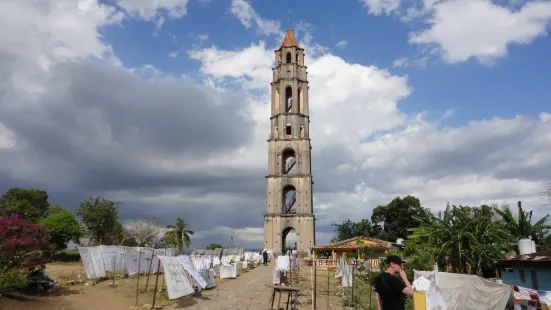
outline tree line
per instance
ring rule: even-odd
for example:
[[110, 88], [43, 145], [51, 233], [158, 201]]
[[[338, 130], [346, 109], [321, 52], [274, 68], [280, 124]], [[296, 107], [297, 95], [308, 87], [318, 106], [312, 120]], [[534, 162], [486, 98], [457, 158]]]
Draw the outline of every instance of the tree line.
[[368, 236], [395, 243], [398, 238], [404, 238], [404, 254], [419, 269], [430, 270], [436, 262], [442, 270], [470, 274], [482, 274], [483, 270], [491, 268], [497, 259], [504, 258], [505, 254], [518, 250], [518, 240], [529, 237], [535, 241], [538, 251], [551, 249], [551, 225], [548, 214], [536, 222], [532, 218], [533, 211], [526, 211], [519, 201], [516, 212], [509, 206], [485, 205], [477, 206], [447, 205], [445, 211], [432, 214], [429, 209], [422, 207], [419, 199], [413, 196], [395, 197], [389, 204], [375, 207], [371, 219], [362, 219], [356, 222], [349, 220], [333, 224], [335, 235], [332, 241], [340, 241], [360, 236]]
[[[156, 247], [169, 246], [176, 246], [181, 252], [185, 244], [188, 248], [192, 242], [190, 238], [194, 233], [183, 219], [177, 218], [175, 223], [163, 228], [158, 220], [152, 217], [131, 221], [124, 225], [119, 221], [119, 209], [120, 203], [99, 197], [91, 197], [81, 202], [79, 207], [74, 211], [50, 202], [46, 191], [39, 189], [11, 188], [0, 197], [0, 217], [5, 223], [0, 230], [6, 237], [0, 240], [0, 253], [5, 251], [8, 242], [17, 242], [18, 238], [14, 235], [17, 231], [8, 229], [7, 222], [11, 225], [22, 225], [28, 230], [38, 231], [45, 239], [53, 251], [66, 249], [69, 242], [72, 241], [79, 244], [83, 238], [88, 238], [88, 245], [112, 245], [143, 246], [148, 245]], [[2, 256], [0, 256], [0, 265], [2, 265]], [[10, 235], [12, 239], [5, 239]]]

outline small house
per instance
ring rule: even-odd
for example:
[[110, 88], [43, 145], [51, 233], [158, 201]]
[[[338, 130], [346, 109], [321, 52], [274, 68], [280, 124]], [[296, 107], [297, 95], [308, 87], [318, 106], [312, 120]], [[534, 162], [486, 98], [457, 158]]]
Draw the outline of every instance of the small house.
[[[374, 268], [378, 266], [379, 258], [383, 256], [393, 245], [389, 242], [369, 237], [359, 236], [350, 239], [325, 245], [316, 245], [311, 248], [311, 256], [313, 261], [316, 261], [316, 266], [331, 267], [337, 267], [340, 258], [344, 256], [349, 264], [352, 258], [361, 260], [373, 258], [372, 263]], [[363, 250], [367, 249], [368, 254]]]
[[498, 277], [502, 280], [504, 284], [510, 285], [514, 285], [537, 290], [551, 291], [551, 250], [527, 254], [517, 255], [507, 259], [501, 259], [496, 262], [496, 266]]

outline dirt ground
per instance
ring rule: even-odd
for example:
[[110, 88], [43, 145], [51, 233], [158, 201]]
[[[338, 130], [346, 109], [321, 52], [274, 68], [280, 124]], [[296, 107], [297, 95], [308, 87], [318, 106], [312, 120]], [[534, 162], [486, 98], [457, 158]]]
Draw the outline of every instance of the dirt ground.
[[[116, 287], [110, 286], [112, 280], [102, 281], [93, 286], [75, 285], [67, 285], [68, 281], [76, 279], [78, 273], [85, 274], [80, 263], [74, 264], [48, 264], [47, 272], [55, 279], [59, 280], [59, 286], [50, 293], [39, 291], [14, 294], [12, 298], [0, 298], [0, 310], [126, 310], [136, 305], [136, 278], [123, 279], [115, 278]], [[199, 295], [186, 297], [181, 300], [168, 302], [166, 292], [158, 293], [156, 297], [156, 305], [162, 305], [164, 309], [216, 310], [221, 309], [243, 309], [258, 310], [267, 309], [272, 291], [265, 284], [271, 284], [273, 265], [268, 266], [260, 266], [248, 272], [242, 272], [237, 279], [216, 279], [217, 286], [213, 289], [205, 290]], [[338, 294], [338, 285], [332, 273], [328, 275], [328, 271], [318, 270], [317, 275], [317, 309], [342, 309], [342, 299]], [[302, 269], [292, 286], [300, 288], [299, 310], [307, 310], [312, 309], [310, 283], [311, 276], [309, 267]], [[151, 275], [148, 285], [148, 292], [144, 293], [147, 277], [142, 275], [139, 280], [139, 287], [141, 291], [138, 302], [139, 307], [145, 304], [152, 304], [154, 288], [156, 277]], [[158, 285], [162, 288], [164, 281], [160, 275]], [[327, 295], [328, 286], [330, 291]]]

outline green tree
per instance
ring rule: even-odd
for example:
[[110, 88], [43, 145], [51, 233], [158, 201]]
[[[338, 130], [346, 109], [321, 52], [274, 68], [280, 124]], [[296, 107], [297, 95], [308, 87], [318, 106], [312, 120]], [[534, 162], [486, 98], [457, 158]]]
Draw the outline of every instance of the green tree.
[[38, 189], [11, 188], [0, 197], [0, 217], [5, 216], [12, 216], [18, 214], [22, 217], [36, 223], [40, 219], [46, 217], [48, 214], [48, 209], [49, 205], [48, 200], [48, 195], [46, 191]]
[[359, 222], [354, 222], [349, 219], [339, 224], [336, 223], [332, 224], [334, 231], [336, 235], [331, 241], [336, 242], [345, 240], [360, 236], [376, 237], [382, 233], [382, 227], [377, 224], [372, 223], [367, 219], [363, 219]]
[[45, 218], [40, 220], [39, 223], [44, 229], [49, 236], [50, 243], [54, 245], [57, 250], [61, 250], [66, 249], [68, 242], [74, 241], [76, 244], [83, 235], [83, 229], [81, 225], [77, 220], [75, 214], [69, 210], [65, 209], [58, 205], [50, 205], [49, 210], [49, 215]]
[[80, 217], [90, 237], [92, 244], [121, 244], [124, 240], [124, 228], [118, 221], [118, 207], [119, 203], [98, 197], [90, 197], [88, 200], [81, 202], [80, 206], [76, 211], [76, 215]]
[[531, 237], [535, 242], [538, 247], [540, 247], [547, 237], [551, 228], [551, 226], [546, 223], [549, 218], [548, 214], [534, 224], [532, 224], [532, 211], [526, 212], [528, 211], [523, 210], [520, 200], [518, 203], [518, 213], [515, 215], [509, 206], [505, 206], [501, 208], [494, 208], [495, 212], [501, 217], [504, 224], [512, 238], [511, 242], [514, 243], [523, 238]]
[[502, 257], [502, 253], [507, 252], [510, 248], [510, 235], [502, 222], [494, 219], [493, 209], [488, 206], [474, 207], [452, 206], [448, 205], [445, 211], [437, 217], [433, 216], [429, 218], [415, 216], [415, 219], [421, 223], [420, 227], [411, 229], [412, 233], [406, 242], [406, 248], [417, 247], [432, 257], [444, 269], [450, 268], [453, 273], [481, 274], [483, 269], [492, 266], [495, 260]]
[[189, 247], [191, 243], [190, 235], [191, 236], [195, 233], [188, 229], [188, 225], [185, 221], [178, 217], [174, 225], [169, 225], [166, 227], [170, 230], [165, 235], [165, 243], [176, 245], [181, 254], [183, 249], [184, 243], [186, 247]]
[[210, 250], [214, 250], [218, 248], [223, 248], [223, 246], [219, 244], [215, 243], [211, 243], [213, 244], [208, 245], [206, 249]]
[[398, 238], [402, 238], [406, 239], [409, 233], [408, 230], [419, 226], [421, 223], [413, 218], [426, 218], [431, 215], [429, 210], [421, 207], [421, 204], [418, 198], [410, 195], [403, 198], [396, 197], [387, 206], [377, 206], [373, 211], [371, 221], [376, 224], [383, 223], [383, 231], [380, 238], [394, 243]]

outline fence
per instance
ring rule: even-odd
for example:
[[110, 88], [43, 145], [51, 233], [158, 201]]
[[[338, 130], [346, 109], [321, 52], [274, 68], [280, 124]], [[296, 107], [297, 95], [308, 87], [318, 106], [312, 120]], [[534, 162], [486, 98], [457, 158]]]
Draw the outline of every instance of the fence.
[[[380, 269], [360, 267], [356, 265], [351, 265], [351, 271], [353, 280], [351, 287], [343, 288], [343, 302], [345, 309], [370, 310], [377, 310], [377, 302], [375, 288], [375, 278], [380, 274]], [[413, 310], [413, 302], [411, 297], [404, 296], [405, 302], [405, 310]]]
[[321, 263], [321, 264], [316, 260], [306, 266], [303, 266], [298, 273], [298, 287], [301, 291], [305, 299], [305, 304], [311, 304], [313, 309], [320, 310], [343, 309], [343, 305], [342, 296], [343, 292], [339, 282], [339, 279], [335, 278], [334, 268]]

